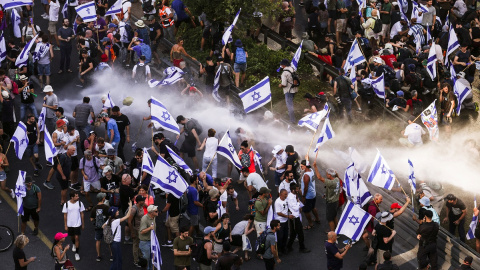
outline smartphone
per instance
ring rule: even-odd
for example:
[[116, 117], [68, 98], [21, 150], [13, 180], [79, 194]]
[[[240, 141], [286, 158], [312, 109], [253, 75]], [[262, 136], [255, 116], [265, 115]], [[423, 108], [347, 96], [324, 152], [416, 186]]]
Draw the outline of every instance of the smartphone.
[[33, 24], [33, 18], [30, 18], [29, 20], [30, 24]]
[[352, 244], [352, 240], [350, 239], [346, 242], [348, 243], [346, 244], [351, 246]]

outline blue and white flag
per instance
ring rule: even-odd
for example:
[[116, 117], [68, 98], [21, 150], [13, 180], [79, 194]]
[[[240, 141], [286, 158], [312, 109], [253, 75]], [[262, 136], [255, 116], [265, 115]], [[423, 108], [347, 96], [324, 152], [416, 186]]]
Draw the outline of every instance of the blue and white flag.
[[449, 11], [448, 11], [445, 21], [444, 26], [445, 26], [449, 27], [447, 28], [450, 29], [450, 22], [449, 15]]
[[75, 7], [75, 9], [77, 13], [77, 15], [81, 17], [85, 23], [92, 21], [96, 21], [96, 8], [95, 3], [93, 0], [92, 2], [88, 2], [86, 3]]
[[35, 50], [32, 56], [34, 62], [37, 62], [48, 53], [49, 53], [50, 49], [50, 45], [51, 44], [47, 43], [40, 42], [36, 44]]
[[218, 90], [219, 92], [220, 83], [220, 79], [221, 69], [224, 68], [222, 65], [220, 65], [216, 73], [214, 78], [214, 82], [212, 94], [213, 98], [218, 102], [222, 102], [223, 100], [223, 98], [219, 95]]
[[357, 67], [353, 66], [350, 72], [349, 77], [353, 85], [354, 83], [355, 85], [356, 79], [356, 68]]
[[241, 93], [238, 94], [241, 99], [244, 107], [245, 112], [248, 113], [260, 108], [266, 104], [271, 101], [270, 81], [268, 76], [262, 80], [258, 83], [252, 87]]
[[179, 68], [177, 67], [168, 67], [163, 71], [164, 75], [164, 79], [160, 81], [151, 79], [148, 82], [149, 87], [153, 88], [157, 86], [164, 85], [172, 85], [179, 81], [183, 79], [184, 72]]
[[436, 63], [437, 59], [435, 49], [435, 42], [432, 42], [432, 46], [430, 48], [427, 63], [427, 71], [433, 81], [436, 76], [437, 76], [436, 71]]
[[410, 184], [412, 191], [415, 195], [416, 191], [416, 179], [414, 174], [414, 170], [413, 163], [408, 158], [409, 170], [410, 170], [409, 175], [408, 183]]
[[427, 7], [424, 5], [420, 3], [419, 5], [416, 1], [412, 1], [412, 5], [417, 8], [420, 12], [424, 13], [428, 13], [429, 12]]
[[152, 264], [155, 269], [160, 270], [161, 268], [162, 262], [161, 251], [161, 247], [159, 243], [158, 239], [156, 235], [155, 230], [151, 230], [151, 254]]
[[293, 57], [291, 63], [291, 67], [296, 71], [298, 67], [298, 65], [302, 51], [303, 40], [302, 40]]
[[335, 137], [335, 133], [333, 130], [329, 120], [329, 111], [326, 116], [322, 130], [319, 137], [317, 141], [316, 147], [314, 152], [317, 152], [322, 145], [327, 141]]
[[353, 67], [364, 62], [366, 62], [366, 60], [359, 46], [358, 40], [355, 38], [352, 44], [349, 52], [346, 59], [344, 67], [344, 71], [347, 73]]
[[458, 104], [456, 108], [455, 107], [455, 111], [458, 117], [460, 114], [461, 108], [462, 106], [461, 105], [466, 98], [472, 94], [472, 91], [470, 87], [462, 83], [458, 80], [454, 80], [454, 85], [453, 89], [454, 93], [457, 98]]
[[66, 1], [62, 8], [61, 13], [64, 19], [67, 18], [68, 18], [68, 1]]
[[15, 66], [18, 68], [20, 68], [27, 65], [29, 56], [29, 53], [38, 36], [38, 33], [34, 38], [27, 42], [27, 43], [23, 49], [20, 54], [17, 58], [15, 62]]
[[[42, 107], [41, 113], [40, 114], [38, 118], [38, 123], [40, 133], [42, 131], [44, 131], [45, 125], [46, 109], [46, 107]], [[44, 102], [45, 104], [45, 101]]]
[[408, 12], [408, 0], [398, 0], [398, 4], [400, 5], [398, 5], [405, 14]]
[[3, 30], [0, 36], [0, 62], [2, 62], [6, 59], [7, 53], [5, 38], [4, 35], [4, 33]]
[[170, 155], [177, 165], [180, 167], [191, 176], [192, 174], [193, 176], [193, 172], [181, 157], [176, 153], [167, 145], [166, 147]]
[[[427, 40], [426, 38], [427, 45], [429, 41], [432, 40], [431, 32], [430, 31], [430, 27], [427, 27]], [[433, 43], [431, 48], [435, 48], [433, 46]]]
[[117, 0], [107, 11], [105, 14], [105, 16], [111, 16], [122, 12], [122, 0]]
[[115, 105], [115, 104], [112, 99], [110, 95], [110, 91], [107, 95], [107, 97], [104, 103], [103, 104], [103, 109], [113, 108]]
[[435, 104], [436, 100], [434, 100], [421, 114], [421, 119], [423, 123], [426, 127], [429, 132], [430, 138], [433, 141], [438, 141], [439, 135], [437, 110]]
[[17, 180], [14, 193], [15, 193], [16, 198], [17, 202], [17, 216], [24, 215], [23, 201], [23, 197], [27, 196], [26, 195], [26, 189], [25, 182], [26, 172], [24, 171], [19, 170], [19, 174]]
[[18, 13], [16, 9], [13, 9], [11, 13], [11, 21], [13, 29], [13, 33], [16, 38], [20, 38], [22, 36], [21, 33], [20, 26], [21, 22], [21, 18]]
[[302, 127], [306, 127], [312, 130], [312, 131], [316, 131], [322, 119], [327, 115], [327, 111], [326, 110], [322, 110], [314, 113], [309, 114], [300, 119], [298, 123], [298, 126]]
[[359, 16], [363, 17], [362, 16], [362, 9], [365, 9], [366, 8], [366, 4], [367, 0], [357, 0], [357, 1], [359, 8]]
[[[400, 11], [401, 19], [406, 21], [409, 27], [410, 27], [410, 21], [406, 14], [408, 10], [408, 4], [407, 0], [400, 0], [396, 3], [400, 3], [398, 5]], [[406, 6], [403, 5], [403, 2], [406, 2]]]
[[259, 168], [261, 172], [263, 172], [262, 159], [261, 154], [254, 150], [253, 146], [251, 146], [250, 149], [252, 151], [255, 153], [254, 158], [255, 166], [256, 164]]
[[335, 231], [337, 235], [343, 235], [353, 240], [354, 241], [358, 241], [363, 233], [365, 227], [368, 223], [372, 217], [370, 214], [365, 211], [358, 205], [352, 203], [352, 202], [348, 201], [346, 207], [345, 207]]
[[[270, 222], [275, 219], [275, 213], [273, 205], [270, 205], [269, 209], [267, 213], [266, 228], [266, 229], [270, 228]], [[275, 235], [276, 237], [276, 234]]]
[[46, 160], [52, 164], [54, 163], [53, 160], [54, 157], [57, 156], [58, 153], [56, 148], [53, 142], [51, 135], [48, 130], [46, 126], [44, 126], [44, 147]]
[[177, 198], [180, 198], [186, 190], [188, 186], [187, 182], [183, 179], [181, 175], [163, 158], [159, 154], [155, 165], [151, 181], [151, 183], [156, 185], [163, 190], [168, 193], [170, 193]]
[[460, 45], [456, 34], [453, 28], [450, 28], [449, 33], [449, 37], [447, 49], [445, 59], [445, 65], [447, 64], [449, 57], [450, 54], [460, 47]]
[[169, 131], [179, 135], [180, 134], [180, 130], [178, 125], [172, 115], [171, 115], [163, 104], [152, 96], [151, 99], [151, 119], [156, 129], [163, 128]]
[[[468, 232], [467, 233], [466, 238], [467, 240], [474, 239], [475, 237], [475, 232], [478, 221], [478, 215], [473, 214], [471, 223], [470, 223]], [[476, 195], [474, 197], [474, 208], [477, 208]]]
[[147, 148], [143, 148], [142, 168], [142, 172], [145, 172], [153, 176], [154, 168], [155, 167], [149, 153], [148, 152]]
[[343, 189], [344, 189], [348, 199], [355, 204], [359, 204], [362, 208], [366, 203], [368, 203], [372, 196], [363, 180], [357, 170], [354, 162], [352, 162], [347, 168], [345, 172], [345, 176], [343, 182]]
[[390, 190], [393, 188], [396, 178], [393, 172], [388, 165], [383, 157], [377, 149], [377, 154], [371, 167], [367, 180], [374, 185], [386, 189]]
[[217, 147], [217, 154], [221, 155], [228, 159], [234, 166], [240, 170], [243, 167], [240, 161], [236, 151], [232, 143], [231, 138], [229, 134], [228, 130], [220, 141], [218, 146]]
[[450, 77], [452, 80], [452, 81], [456, 79], [456, 73], [453, 65], [450, 61], [449, 65]]
[[230, 26], [225, 31], [222, 38], [222, 44], [225, 45], [231, 40], [231, 36], [233, 31], [233, 29], [239, 17], [240, 11], [241, 13], [241, 8], [240, 8], [235, 17], [234, 20]]
[[25, 6], [29, 6], [33, 5], [33, 0], [0, 0], [0, 3], [3, 7], [6, 10], [18, 7]]
[[376, 95], [380, 98], [385, 99], [385, 86], [384, 79], [384, 75], [382, 72], [382, 75], [376, 79], [372, 80], [371, 85]]
[[20, 121], [10, 141], [11, 142], [13, 142], [15, 151], [17, 158], [21, 160], [29, 142], [27, 134], [27, 129], [25, 124], [21, 121]]

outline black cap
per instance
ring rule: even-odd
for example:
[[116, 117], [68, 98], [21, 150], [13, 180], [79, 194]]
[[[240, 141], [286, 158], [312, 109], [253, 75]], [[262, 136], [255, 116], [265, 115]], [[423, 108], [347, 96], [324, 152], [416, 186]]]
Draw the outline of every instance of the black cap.
[[289, 66], [290, 65], [290, 61], [286, 59], [282, 59], [280, 63], [281, 66]]
[[180, 116], [177, 116], [176, 121], [178, 125], [181, 121], [185, 120], [185, 117], [182, 115], [178, 115]]
[[445, 198], [445, 200], [449, 201], [452, 200], [456, 200], [456, 196], [452, 194], [448, 194]]
[[54, 111], [61, 112], [62, 116], [64, 112], [64, 109], [61, 107], [59, 107]]
[[469, 263], [467, 264], [472, 264], [473, 260], [473, 257], [471, 256], [466, 256], [464, 260], [464, 262]]
[[143, 201], [145, 201], [145, 197], [144, 197], [141, 195], [137, 195], [135, 198], [135, 200], [137, 203]]

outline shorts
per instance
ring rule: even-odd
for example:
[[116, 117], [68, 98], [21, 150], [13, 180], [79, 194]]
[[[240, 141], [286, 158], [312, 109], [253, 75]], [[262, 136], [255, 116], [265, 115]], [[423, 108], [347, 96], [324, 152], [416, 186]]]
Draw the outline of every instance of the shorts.
[[56, 27], [57, 21], [49, 21], [48, 27], [48, 31], [49, 31], [51, 35], [55, 35], [57, 34], [57, 30]]
[[336, 30], [338, 32], [344, 32], [345, 30], [346, 23], [346, 19], [337, 19]]
[[33, 154], [38, 154], [38, 145], [35, 143], [31, 145], [27, 145], [26, 152], [29, 153], [28, 157], [32, 157], [35, 155]]
[[336, 20], [337, 15], [337, 11], [335, 10], [328, 10], [328, 14], [330, 19], [335, 20]]
[[66, 180], [63, 180], [61, 177], [60, 173], [59, 172], [55, 172], [57, 173], [57, 179], [61, 187], [61, 190], [65, 190], [69, 188], [68, 181], [69, 176], [66, 175]]
[[99, 241], [103, 240], [103, 230], [101, 229], [95, 229], [94, 239], [95, 241]]
[[246, 72], [247, 64], [248, 63], [240, 64], [234, 63], [234, 72], [237, 73], [243, 72], [244, 73]]
[[22, 216], [21, 217], [22, 222], [26, 223], [27, 222], [30, 220], [30, 216], [34, 221], [39, 221], [39, 216], [35, 208], [31, 209], [27, 208], [24, 208], [24, 215]]
[[206, 39], [207, 39], [209, 38], [211, 34], [210, 33], [210, 27], [207, 28], [207, 27], [203, 30], [202, 37]]
[[193, 142], [186, 140], [183, 142], [181, 147], [180, 150], [181, 153], [185, 153], [189, 156], [188, 157], [192, 158], [196, 156], [196, 142], [194, 138]]
[[50, 68], [50, 64], [44, 64], [46, 65], [40, 64], [38, 64], [37, 69], [39, 74], [37, 75], [41, 76], [45, 75], [46, 76], [50, 76], [51, 74]]
[[76, 236], [80, 236], [81, 234], [81, 227], [68, 227], [68, 231], [67, 231], [69, 236], [71, 237]]
[[171, 232], [174, 233], [178, 233], [179, 231], [179, 219], [180, 215], [179, 215], [175, 217], [170, 217], [170, 215], [165, 223], [165, 226], [170, 228]]
[[190, 20], [190, 18], [185, 18], [187, 19], [179, 20], [175, 21], [175, 25], [174, 23], [175, 28], [179, 28], [181, 24], [185, 22], [186, 23], [188, 23]]
[[79, 167], [79, 163], [78, 156], [72, 156], [71, 159], [72, 164], [71, 167], [71, 171], [74, 171], [78, 169]]
[[93, 181], [94, 182], [86, 181], [84, 179], [83, 183], [84, 187], [84, 191], [86, 192], [90, 192], [90, 189], [93, 188], [99, 190], [101, 189], [101, 185], [99, 180]]
[[338, 204], [339, 206], [338, 201], [337, 202], [329, 203], [326, 204], [326, 217], [327, 221], [334, 221], [337, 216]]
[[380, 34], [381, 36], [385, 37], [389, 37], [390, 33], [389, 34], [390, 30], [390, 24], [383, 24], [382, 26], [382, 30]]
[[242, 235], [232, 235], [231, 244], [233, 246], [243, 247], [243, 244]]
[[257, 233], [257, 239], [260, 236], [263, 231], [265, 231], [267, 225], [266, 222], [259, 222], [254, 220], [255, 229]]
[[2, 182], [6, 180], [7, 176], [5, 171], [0, 171], [0, 182]]
[[198, 213], [197, 215], [188, 214], [188, 215], [190, 219], [190, 225], [193, 226], [198, 226], [199, 224], [199, 217]]
[[312, 198], [314, 199], [307, 199], [306, 198], [305, 203], [302, 210], [304, 213], [308, 213], [312, 211], [315, 207], [316, 203], [316, 198]]

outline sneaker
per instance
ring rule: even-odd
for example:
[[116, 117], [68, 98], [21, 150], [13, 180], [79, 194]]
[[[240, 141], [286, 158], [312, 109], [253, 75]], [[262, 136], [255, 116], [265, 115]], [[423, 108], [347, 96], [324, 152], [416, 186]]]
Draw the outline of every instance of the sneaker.
[[136, 268], [141, 268], [141, 266], [137, 263], [139, 262], [134, 262], [134, 264], [133, 262], [134, 266], [138, 267]]
[[97, 262], [100, 262], [101, 260], [101, 256], [97, 256], [96, 259]]
[[47, 161], [46, 166], [51, 167], [53, 167], [53, 164], [49, 162], [48, 163]]
[[300, 7], [303, 7], [304, 5], [303, 1], [302, 3], [301, 1], [299, 4]]
[[54, 46], [53, 50], [59, 51], [61, 49], [57, 46]]
[[76, 246], [74, 245], [72, 245], [72, 250], [71, 248], [72, 252], [76, 252]]
[[78, 261], [80, 260], [80, 257], [78, 253], [76, 253], [75, 256], [75, 260]]
[[43, 184], [46, 188], [51, 190], [55, 188], [54, 187], [50, 182], [45, 181]]
[[36, 178], [37, 177], [39, 176], [39, 172], [38, 169], [36, 169], [33, 174]]
[[40, 164], [38, 163], [34, 165], [36, 166], [38, 170], [42, 170], [43, 168], [44, 167]]
[[312, 251], [306, 248], [303, 249], [298, 250], [302, 253], [309, 253]]
[[431, 92], [430, 91], [429, 89], [425, 89], [422, 93], [424, 95], [426, 95]]
[[13, 199], [17, 198], [16, 197], [15, 193], [12, 189], [10, 194], [12, 198]]
[[33, 233], [31, 233], [35, 236], [38, 235], [38, 228], [34, 228]]
[[164, 247], [173, 247], [173, 245], [172, 241], [168, 240], [170, 241], [167, 241], [167, 243], [162, 245]]
[[70, 190], [71, 189], [75, 191], [79, 191], [80, 189], [77, 184], [71, 184], [70, 186]]
[[43, 18], [48, 15], [48, 14], [44, 12], [41, 16]]
[[49, 15], [45, 15], [47, 16], [43, 17], [44, 19], [49, 20]]
[[109, 258], [110, 262], [113, 262], [113, 256], [110, 256], [110, 260]]

